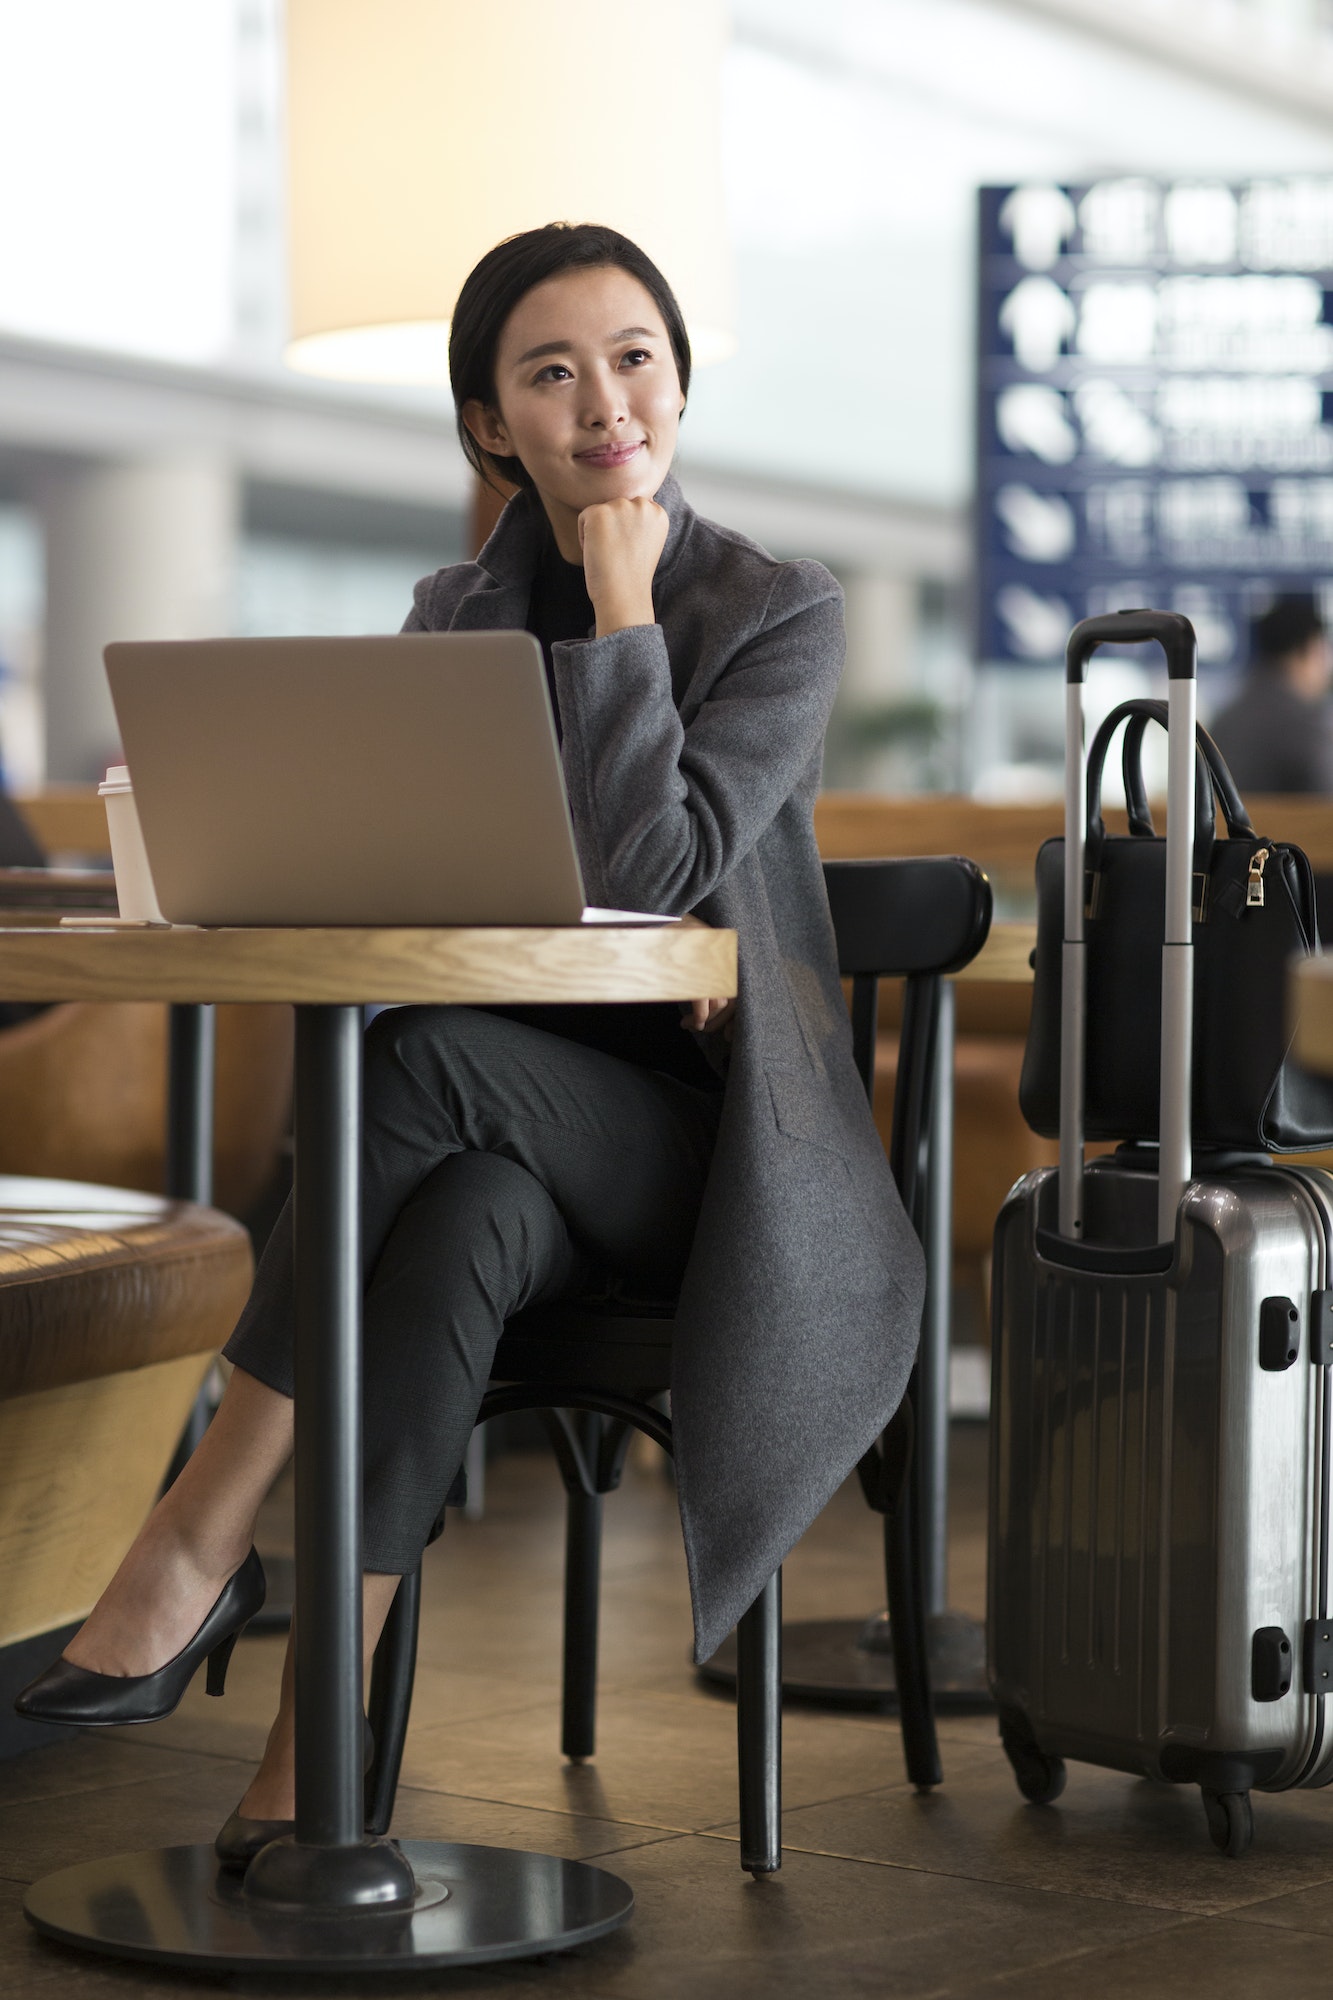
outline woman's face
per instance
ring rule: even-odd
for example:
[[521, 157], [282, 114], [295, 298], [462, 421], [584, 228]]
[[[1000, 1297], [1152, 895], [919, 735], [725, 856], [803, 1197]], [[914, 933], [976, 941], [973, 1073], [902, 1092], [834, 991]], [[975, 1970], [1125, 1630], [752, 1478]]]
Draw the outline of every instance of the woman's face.
[[646, 287], [619, 266], [566, 272], [535, 287], [515, 307], [501, 333], [495, 365], [496, 407], [469, 401], [462, 412], [469, 429], [486, 450], [498, 456], [516, 456], [528, 472], [563, 544], [584, 508], [610, 499], [652, 497], [661, 486], [671, 466], [684, 399], [665, 324]]

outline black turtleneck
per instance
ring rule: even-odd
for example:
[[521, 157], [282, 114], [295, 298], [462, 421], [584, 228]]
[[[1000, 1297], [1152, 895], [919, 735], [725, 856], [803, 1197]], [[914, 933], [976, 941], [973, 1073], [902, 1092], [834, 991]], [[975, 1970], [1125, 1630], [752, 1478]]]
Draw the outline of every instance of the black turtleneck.
[[558, 740], [562, 734], [559, 709], [552, 664], [552, 645], [563, 641], [587, 639], [593, 631], [596, 616], [587, 590], [583, 565], [564, 560], [549, 527], [543, 539], [530, 597], [526, 626], [541, 644]]

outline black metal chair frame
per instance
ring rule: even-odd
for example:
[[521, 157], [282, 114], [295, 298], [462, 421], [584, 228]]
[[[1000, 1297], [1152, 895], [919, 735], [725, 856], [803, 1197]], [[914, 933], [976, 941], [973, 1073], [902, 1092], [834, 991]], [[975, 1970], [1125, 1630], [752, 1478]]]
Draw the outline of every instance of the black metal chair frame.
[[[505, 1330], [477, 1422], [521, 1411], [539, 1411], [551, 1439], [567, 1495], [562, 1752], [575, 1762], [594, 1755], [603, 1498], [618, 1486], [633, 1430], [672, 1451], [671, 1421], [653, 1399], [669, 1389], [671, 1308], [616, 1314], [576, 1303], [516, 1317]], [[851, 977], [853, 1054], [868, 1097], [873, 1097], [879, 978], [898, 975], [906, 980], [890, 1163], [907, 1212], [920, 1235], [925, 1210], [925, 1161], [942, 978], [973, 959], [989, 931], [992, 896], [984, 874], [970, 861], [947, 857], [915, 860], [830, 862], [824, 865], [842, 973]], [[867, 1503], [884, 1518], [885, 1569], [904, 1756], [909, 1780], [922, 1791], [943, 1780], [928, 1681], [915, 1438], [917, 1394], [915, 1370], [904, 1403], [858, 1469]], [[737, 1704], [741, 1866], [756, 1876], [780, 1867], [781, 1657], [781, 1574], [778, 1570], [737, 1627]], [[368, 1706], [377, 1755], [367, 1779], [367, 1829], [384, 1834], [391, 1820], [411, 1702], [419, 1623], [420, 1569], [398, 1589], [375, 1657]]]

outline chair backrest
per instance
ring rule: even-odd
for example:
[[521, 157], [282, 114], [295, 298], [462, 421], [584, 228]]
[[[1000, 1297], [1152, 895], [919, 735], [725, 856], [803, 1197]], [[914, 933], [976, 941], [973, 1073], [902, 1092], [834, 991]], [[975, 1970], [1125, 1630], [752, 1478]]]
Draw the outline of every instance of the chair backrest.
[[924, 1212], [924, 1162], [938, 1038], [941, 980], [971, 962], [985, 943], [992, 921], [993, 901], [989, 879], [975, 862], [961, 856], [825, 861], [824, 871], [841, 972], [852, 979], [852, 1021], [854, 1056], [868, 1097], [873, 1101], [879, 978], [902, 977], [906, 981], [889, 1160], [907, 1211], [920, 1231]]
[[836, 936], [840, 970], [846, 976], [906, 977], [954, 973], [975, 959], [989, 933], [994, 903], [989, 880], [976, 863], [961, 856], [825, 861], [824, 874]]

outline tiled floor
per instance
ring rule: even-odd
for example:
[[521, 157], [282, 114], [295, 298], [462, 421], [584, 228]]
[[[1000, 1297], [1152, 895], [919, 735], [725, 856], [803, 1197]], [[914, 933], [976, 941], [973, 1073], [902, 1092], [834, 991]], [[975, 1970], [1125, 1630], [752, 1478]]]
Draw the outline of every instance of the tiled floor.
[[[756, 1884], [737, 1867], [733, 1709], [697, 1685], [687, 1666], [687, 1595], [670, 1488], [658, 1473], [637, 1465], [608, 1511], [601, 1731], [596, 1763], [571, 1769], [556, 1752], [561, 1491], [544, 1457], [522, 1453], [493, 1465], [485, 1521], [451, 1526], [430, 1559], [417, 1701], [394, 1831], [404, 1836], [494, 1842], [601, 1860], [633, 1885], [638, 1907], [629, 1927], [597, 1945], [534, 1964], [399, 1980], [199, 1980], [87, 1958], [36, 1939], [20, 1916], [23, 1885], [50, 1870], [97, 1853], [209, 1838], [241, 1791], [273, 1698], [283, 1641], [257, 1637], [239, 1647], [224, 1703], [193, 1691], [175, 1718], [155, 1728], [73, 1740], [0, 1766], [0, 1994], [12, 1999], [207, 1993], [442, 1993], [642, 2000], [842, 2000], [842, 1996], [1194, 1996], [1326, 1996], [1333, 1981], [1333, 1794], [1258, 1798], [1254, 1849], [1239, 1863], [1218, 1856], [1207, 1839], [1197, 1795], [1075, 1766], [1055, 1808], [1024, 1805], [986, 1717], [942, 1721], [945, 1786], [921, 1799], [904, 1783], [894, 1723], [877, 1717], [788, 1710], [785, 1726], [785, 1864], [780, 1876]], [[854, 1616], [874, 1606], [878, 1526], [846, 1489], [796, 1553], [787, 1570], [787, 1617]], [[955, 1427], [952, 1595], [961, 1608], [980, 1609], [983, 1586], [983, 1430]]]

